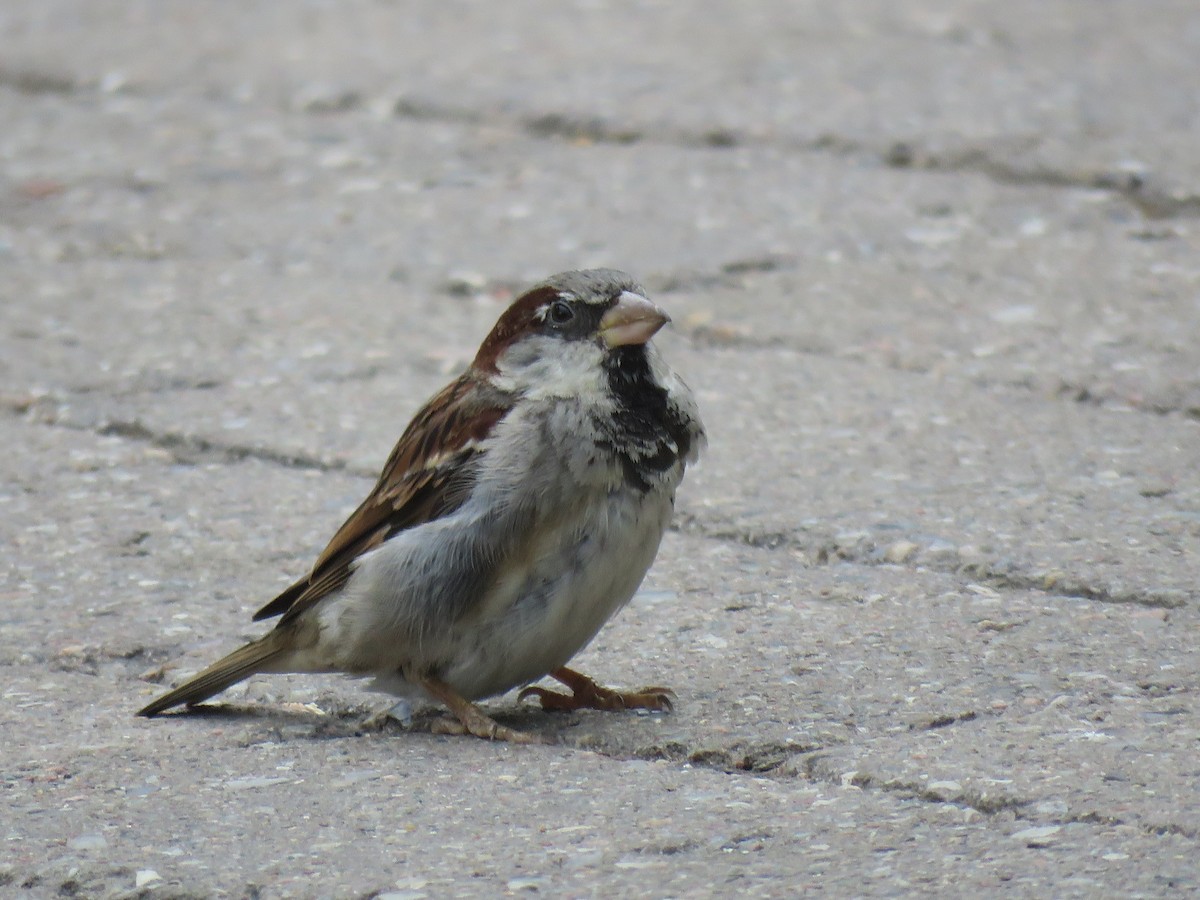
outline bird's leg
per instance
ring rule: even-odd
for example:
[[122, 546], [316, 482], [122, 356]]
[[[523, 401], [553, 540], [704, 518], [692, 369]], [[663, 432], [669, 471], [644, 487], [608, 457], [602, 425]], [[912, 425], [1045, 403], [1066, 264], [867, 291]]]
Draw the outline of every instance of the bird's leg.
[[451, 734], [470, 734], [484, 739], [517, 743], [542, 743], [541, 739], [537, 736], [501, 725], [481, 711], [478, 707], [463, 697], [447, 684], [435, 678], [427, 677], [420, 681], [421, 686], [433, 697], [446, 705], [458, 721], [438, 720], [433, 727], [434, 733]]
[[549, 672], [550, 676], [568, 687], [573, 692], [569, 695], [534, 686], [524, 688], [518, 696], [518, 701], [530, 696], [537, 697], [544, 710], [569, 711], [585, 708], [614, 711], [628, 709], [645, 709], [667, 713], [673, 709], [674, 692], [668, 688], [652, 686], [633, 692], [623, 692], [603, 687], [584, 675], [569, 668], [562, 667]]

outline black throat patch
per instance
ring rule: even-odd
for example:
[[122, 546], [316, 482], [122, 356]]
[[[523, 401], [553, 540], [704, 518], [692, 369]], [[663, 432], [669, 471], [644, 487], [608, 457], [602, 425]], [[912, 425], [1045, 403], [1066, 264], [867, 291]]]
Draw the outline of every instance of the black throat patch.
[[617, 406], [613, 419], [595, 422], [603, 438], [596, 442], [620, 460], [627, 484], [644, 492], [651, 488], [653, 476], [669, 469], [690, 451], [692, 438], [686, 420], [671, 402], [665, 389], [654, 380], [645, 348], [641, 345], [618, 347], [608, 354], [603, 364]]

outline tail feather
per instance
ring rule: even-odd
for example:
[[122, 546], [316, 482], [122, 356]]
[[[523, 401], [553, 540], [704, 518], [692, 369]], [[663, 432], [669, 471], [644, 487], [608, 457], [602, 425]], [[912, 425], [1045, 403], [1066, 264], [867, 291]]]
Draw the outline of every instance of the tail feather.
[[292, 649], [288, 634], [277, 630], [233, 652], [207, 668], [188, 681], [152, 702], [138, 712], [138, 716], [153, 717], [170, 708], [184, 704], [195, 705], [239, 682], [265, 669]]

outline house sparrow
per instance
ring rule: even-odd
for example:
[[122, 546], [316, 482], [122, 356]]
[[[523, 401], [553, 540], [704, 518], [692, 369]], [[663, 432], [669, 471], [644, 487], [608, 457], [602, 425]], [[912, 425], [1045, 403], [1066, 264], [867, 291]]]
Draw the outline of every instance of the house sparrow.
[[194, 705], [256, 673], [339, 672], [373, 679], [373, 688], [400, 696], [439, 700], [456, 716], [452, 730], [491, 739], [530, 742], [534, 738], [493, 721], [471, 702], [550, 676], [570, 688], [570, 695], [527, 686], [519, 698], [536, 697], [545, 709], [671, 709], [671, 691], [659, 687], [624, 693], [602, 687], [565, 665], [635, 593], [657, 552], [687, 463], [694, 461], [706, 438], [692, 394], [648, 342], [669, 319], [628, 275], [613, 269], [561, 273], [529, 289], [503, 313], [466, 371], [421, 408], [397, 443], [371, 493], [336, 533], [309, 573], [257, 612], [255, 621], [280, 616], [276, 627], [140, 710], [148, 718], [180, 704]]

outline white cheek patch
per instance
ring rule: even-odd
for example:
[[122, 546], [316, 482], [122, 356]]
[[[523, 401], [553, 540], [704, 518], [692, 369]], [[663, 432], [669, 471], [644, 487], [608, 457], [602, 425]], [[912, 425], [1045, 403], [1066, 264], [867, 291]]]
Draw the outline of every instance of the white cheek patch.
[[535, 336], [524, 339], [503, 353], [497, 362], [499, 386], [531, 398], [568, 397], [586, 398], [603, 395], [605, 386], [602, 364], [603, 350], [592, 340], [571, 340], [542, 336]]

